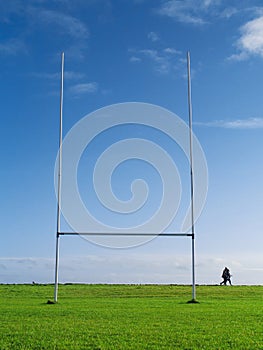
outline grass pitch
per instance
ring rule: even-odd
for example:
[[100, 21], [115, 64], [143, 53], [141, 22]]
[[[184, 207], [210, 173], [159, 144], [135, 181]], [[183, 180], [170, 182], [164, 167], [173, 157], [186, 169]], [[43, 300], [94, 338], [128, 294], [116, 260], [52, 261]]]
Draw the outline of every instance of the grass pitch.
[[47, 300], [52, 298], [53, 292], [53, 285], [0, 285], [0, 350], [17, 349], [25, 350], [36, 349], [143, 349], [236, 349], [240, 350], [263, 349], [263, 286], [197, 286], [197, 298], [200, 304], [186, 304], [191, 297], [191, 286], [155, 285], [76, 285], [59, 285], [59, 303], [52, 305], [47, 304]]

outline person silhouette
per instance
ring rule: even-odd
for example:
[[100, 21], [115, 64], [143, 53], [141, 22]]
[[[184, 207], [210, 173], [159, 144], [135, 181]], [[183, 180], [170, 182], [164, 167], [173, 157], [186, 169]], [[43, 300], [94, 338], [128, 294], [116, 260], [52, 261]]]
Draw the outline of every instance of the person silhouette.
[[222, 273], [222, 275], [223, 281], [219, 284], [221, 285], [223, 284], [226, 285], [228, 281], [230, 285], [232, 285], [231, 281], [231, 277], [230, 270], [226, 267], [225, 267]]

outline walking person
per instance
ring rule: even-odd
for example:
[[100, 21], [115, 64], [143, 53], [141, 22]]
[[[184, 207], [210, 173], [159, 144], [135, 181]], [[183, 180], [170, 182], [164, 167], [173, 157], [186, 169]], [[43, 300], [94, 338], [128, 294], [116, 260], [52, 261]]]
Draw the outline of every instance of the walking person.
[[222, 273], [222, 275], [223, 281], [219, 284], [221, 285], [223, 284], [226, 285], [228, 281], [230, 285], [232, 285], [231, 281], [231, 277], [230, 270], [226, 267], [225, 267]]

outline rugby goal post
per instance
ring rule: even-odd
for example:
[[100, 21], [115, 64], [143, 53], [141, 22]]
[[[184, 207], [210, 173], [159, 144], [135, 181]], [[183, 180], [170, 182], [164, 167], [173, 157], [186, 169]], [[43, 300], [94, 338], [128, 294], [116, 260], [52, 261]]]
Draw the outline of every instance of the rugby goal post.
[[[95, 233], [91, 232], [81, 233], [81, 235], [93, 236], [97, 235], [128, 236], [154, 236], [171, 237], [180, 236], [191, 237], [191, 260], [192, 282], [192, 299], [187, 303], [197, 303], [196, 298], [195, 266], [195, 233], [194, 200], [194, 184], [193, 161], [193, 152], [192, 129], [192, 112], [191, 89], [191, 78], [190, 55], [189, 50], [187, 53], [187, 73], [188, 95], [188, 111], [189, 133], [189, 139], [190, 179], [191, 213], [191, 233], [122, 233]], [[59, 261], [59, 242], [60, 236], [69, 235], [80, 235], [76, 232], [61, 232], [61, 191], [62, 169], [62, 160], [63, 152], [62, 154], [63, 134], [63, 106], [64, 84], [64, 67], [65, 55], [62, 51], [61, 60], [61, 70], [60, 93], [60, 106], [59, 139], [58, 169], [57, 187], [57, 214], [55, 260], [55, 270], [54, 293], [54, 302], [48, 302], [51, 303], [57, 303], [58, 299], [58, 283]]]

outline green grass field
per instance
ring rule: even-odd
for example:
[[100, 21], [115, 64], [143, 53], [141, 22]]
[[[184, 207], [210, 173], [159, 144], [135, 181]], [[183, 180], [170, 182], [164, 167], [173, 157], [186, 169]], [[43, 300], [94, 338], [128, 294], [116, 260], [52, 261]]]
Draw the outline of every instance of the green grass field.
[[200, 304], [187, 304], [187, 300], [191, 299], [191, 286], [147, 285], [59, 285], [59, 303], [52, 305], [47, 304], [47, 299], [52, 299], [53, 291], [53, 285], [0, 285], [0, 349], [139, 349], [263, 349], [263, 286], [197, 286], [197, 298]]

